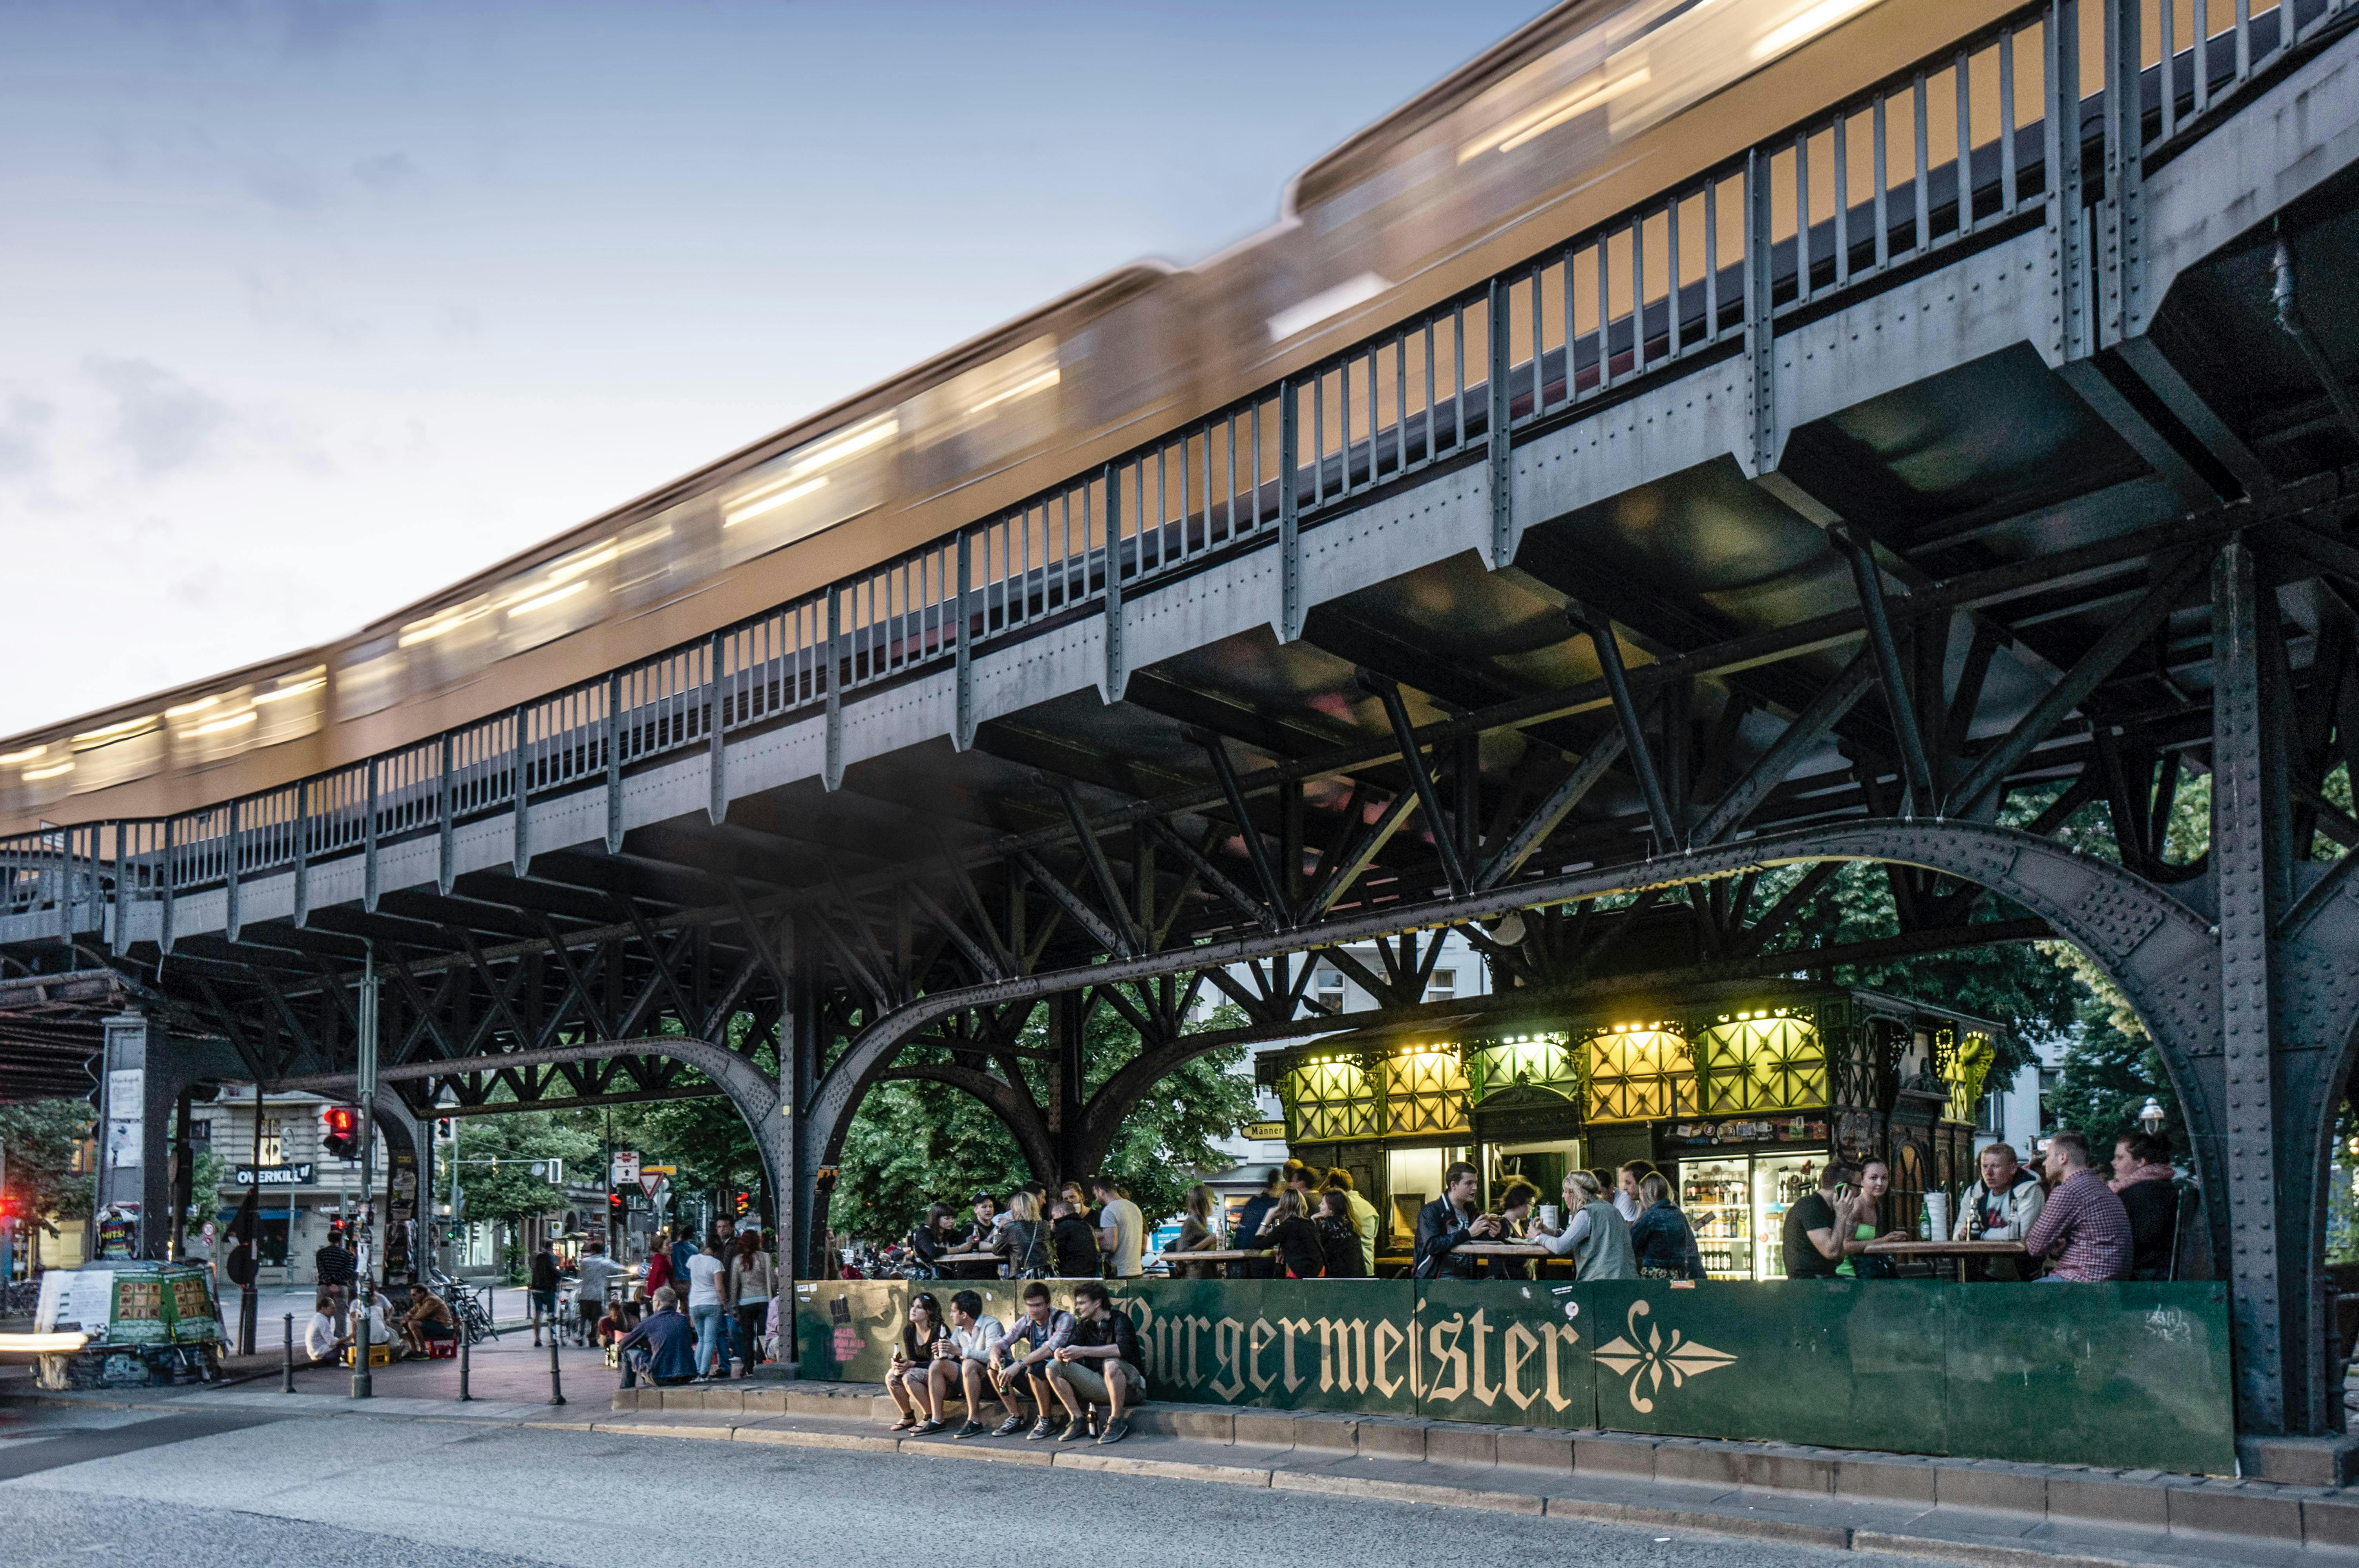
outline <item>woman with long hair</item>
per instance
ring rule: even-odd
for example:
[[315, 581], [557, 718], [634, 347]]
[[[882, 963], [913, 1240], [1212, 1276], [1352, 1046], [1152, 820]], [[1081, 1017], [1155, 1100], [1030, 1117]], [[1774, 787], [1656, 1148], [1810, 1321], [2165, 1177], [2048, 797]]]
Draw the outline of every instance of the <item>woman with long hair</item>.
[[1054, 1274], [1054, 1256], [1048, 1225], [1041, 1218], [1038, 1198], [1027, 1189], [1019, 1189], [1008, 1197], [1009, 1218], [995, 1236], [989, 1247], [1006, 1259], [1007, 1278], [1025, 1279], [1049, 1278]]
[[[1189, 1191], [1184, 1201], [1182, 1220], [1179, 1236], [1166, 1250], [1167, 1258], [1200, 1250], [1217, 1249], [1221, 1244], [1219, 1195], [1209, 1185], [1200, 1183]], [[1216, 1263], [1190, 1263], [1175, 1261], [1170, 1268], [1173, 1278], [1207, 1279], [1220, 1277], [1221, 1266]]]
[[1308, 1216], [1301, 1192], [1290, 1185], [1278, 1194], [1275, 1227], [1270, 1231], [1282, 1273], [1299, 1279], [1321, 1278], [1325, 1273], [1325, 1256], [1322, 1241], [1315, 1224]]
[[737, 1234], [734, 1254], [729, 1262], [729, 1292], [745, 1363], [744, 1377], [752, 1377], [754, 1368], [763, 1357], [762, 1343], [771, 1299], [775, 1291], [775, 1271], [771, 1257], [763, 1247], [760, 1233], [750, 1230]]
[[1839, 1206], [1836, 1229], [1845, 1255], [1836, 1274], [1860, 1279], [1887, 1279], [1897, 1278], [1897, 1270], [1890, 1258], [1867, 1254], [1864, 1249], [1873, 1240], [1908, 1240], [1907, 1232], [1898, 1228], [1884, 1234], [1877, 1230], [1881, 1203], [1890, 1190], [1890, 1168], [1883, 1159], [1870, 1159], [1861, 1167], [1860, 1188]]
[[931, 1363], [945, 1345], [955, 1355], [955, 1346], [935, 1295], [929, 1291], [916, 1293], [909, 1301], [906, 1324], [895, 1345], [886, 1380], [886, 1390], [901, 1412], [901, 1418], [889, 1430], [924, 1437], [942, 1429], [939, 1399], [931, 1374]]
[[1365, 1262], [1359, 1231], [1349, 1203], [1349, 1192], [1340, 1189], [1331, 1189], [1322, 1193], [1315, 1224], [1320, 1237], [1326, 1278], [1366, 1278], [1370, 1271]]
[[1658, 1171], [1650, 1171], [1638, 1181], [1637, 1201], [1642, 1205], [1638, 1219], [1631, 1225], [1629, 1240], [1637, 1262], [1640, 1279], [1698, 1279], [1704, 1278], [1700, 1253], [1690, 1222], [1673, 1202], [1669, 1181]]

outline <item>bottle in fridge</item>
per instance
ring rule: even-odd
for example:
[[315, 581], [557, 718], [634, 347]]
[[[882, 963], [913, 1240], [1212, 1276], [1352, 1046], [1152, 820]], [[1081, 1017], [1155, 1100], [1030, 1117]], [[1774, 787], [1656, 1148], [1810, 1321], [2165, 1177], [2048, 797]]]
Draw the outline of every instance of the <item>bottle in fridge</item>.
[[1753, 1222], [1749, 1157], [1740, 1155], [1682, 1162], [1680, 1168], [1680, 1203], [1695, 1233], [1707, 1274], [1711, 1279], [1740, 1280], [1753, 1278]]
[[1756, 1241], [1756, 1269], [1750, 1277], [1763, 1280], [1786, 1279], [1783, 1258], [1783, 1234], [1786, 1214], [1791, 1206], [1816, 1190], [1828, 1155], [1824, 1149], [1756, 1156], [1753, 1162], [1753, 1232]]

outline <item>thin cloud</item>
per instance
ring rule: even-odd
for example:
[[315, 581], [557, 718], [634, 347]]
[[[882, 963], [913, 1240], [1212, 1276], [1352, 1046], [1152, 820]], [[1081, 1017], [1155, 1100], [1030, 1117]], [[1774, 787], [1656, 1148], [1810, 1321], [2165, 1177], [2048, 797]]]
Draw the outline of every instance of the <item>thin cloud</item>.
[[228, 407], [167, 369], [143, 359], [111, 359], [93, 356], [85, 362], [85, 371], [115, 403], [114, 444], [129, 454], [144, 475], [154, 476], [184, 467], [200, 458], [211, 438], [229, 421]]

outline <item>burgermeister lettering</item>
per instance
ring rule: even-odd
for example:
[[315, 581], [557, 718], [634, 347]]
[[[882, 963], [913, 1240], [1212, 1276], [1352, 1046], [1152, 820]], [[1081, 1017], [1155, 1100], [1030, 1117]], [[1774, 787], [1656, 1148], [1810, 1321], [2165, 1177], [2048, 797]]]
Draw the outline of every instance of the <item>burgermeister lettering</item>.
[[1322, 1393], [1337, 1389], [1364, 1393], [1369, 1385], [1368, 1328], [1365, 1320], [1321, 1319], [1317, 1321], [1321, 1356], [1319, 1387]]
[[1374, 1352], [1370, 1381], [1379, 1393], [1388, 1399], [1394, 1397], [1402, 1381], [1398, 1376], [1387, 1376], [1387, 1367], [1393, 1356], [1410, 1341], [1410, 1336], [1387, 1319], [1379, 1319], [1375, 1326], [1373, 1341]]
[[1223, 1400], [1234, 1402], [1242, 1397], [1245, 1383], [1243, 1350], [1245, 1333], [1245, 1325], [1234, 1318], [1224, 1317], [1212, 1324], [1215, 1356], [1219, 1370], [1211, 1384], [1211, 1391]]
[[1455, 1400], [1469, 1392], [1468, 1356], [1460, 1343], [1467, 1324], [1462, 1313], [1434, 1322], [1427, 1334], [1427, 1349], [1438, 1364], [1434, 1377], [1429, 1381], [1424, 1397], [1439, 1400]]
[[1299, 1319], [1280, 1319], [1277, 1326], [1283, 1335], [1282, 1346], [1283, 1385], [1288, 1394], [1293, 1394], [1308, 1378], [1297, 1371], [1296, 1334], [1299, 1334], [1307, 1335], [1312, 1333], [1312, 1325], [1308, 1320]]
[[1263, 1354], [1278, 1336], [1277, 1330], [1265, 1318], [1257, 1317], [1250, 1327], [1246, 1374], [1256, 1391], [1266, 1392], [1276, 1378], [1263, 1370], [1261, 1364]]
[[[1505, 1364], [1500, 1389], [1518, 1410], [1527, 1410], [1542, 1390], [1538, 1386], [1527, 1390], [1522, 1383], [1525, 1365], [1538, 1356], [1542, 1347], [1542, 1340], [1522, 1323], [1510, 1323], [1503, 1336]], [[1554, 1384], [1553, 1333], [1544, 1325], [1543, 1332], [1549, 1334], [1551, 1351], [1549, 1360], [1547, 1384], [1552, 1388]]]

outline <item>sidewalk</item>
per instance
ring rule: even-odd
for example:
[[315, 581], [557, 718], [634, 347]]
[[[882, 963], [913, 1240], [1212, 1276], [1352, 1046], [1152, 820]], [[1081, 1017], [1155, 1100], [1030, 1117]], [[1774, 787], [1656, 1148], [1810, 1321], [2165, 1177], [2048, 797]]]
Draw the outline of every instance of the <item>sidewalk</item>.
[[997, 1439], [909, 1438], [886, 1432], [891, 1408], [875, 1386], [796, 1382], [773, 1367], [753, 1380], [623, 1393], [595, 1350], [560, 1351], [567, 1405], [549, 1405], [548, 1353], [511, 1335], [473, 1353], [471, 1403], [458, 1402], [453, 1362], [406, 1363], [377, 1370], [374, 1399], [351, 1400], [348, 1368], [299, 1369], [291, 1397], [266, 1377], [229, 1388], [45, 1395], [18, 1383], [0, 1386], [0, 1402], [164, 1410], [227, 1406], [319, 1417], [471, 1422], [636, 1436], [865, 1451], [879, 1456], [1013, 1464], [1374, 1498], [1690, 1531], [2002, 1568], [2359, 1568], [2359, 1491], [2061, 1466], [1959, 1461], [1791, 1446], [1467, 1425], [1411, 1418], [1339, 1416], [1157, 1403], [1136, 1413], [1131, 1438], [1114, 1447]]

